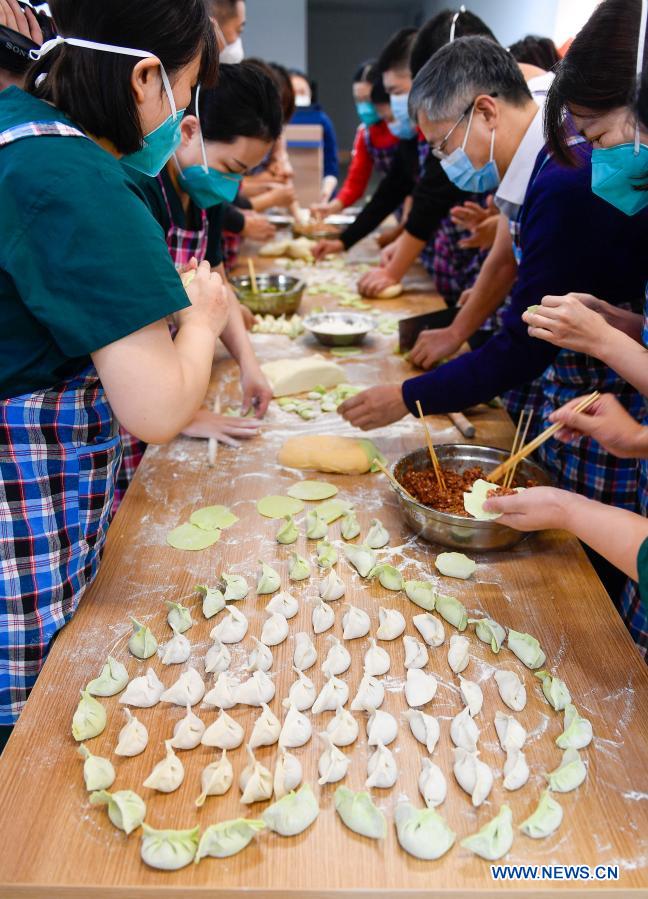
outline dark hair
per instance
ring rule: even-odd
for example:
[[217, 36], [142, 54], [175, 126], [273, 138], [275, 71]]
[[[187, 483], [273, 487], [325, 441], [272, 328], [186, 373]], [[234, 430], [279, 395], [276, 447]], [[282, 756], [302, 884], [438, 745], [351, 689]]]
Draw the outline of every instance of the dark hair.
[[205, 139], [225, 143], [232, 143], [239, 137], [255, 138], [268, 143], [276, 141], [281, 133], [283, 122], [279, 93], [274, 78], [255, 61], [245, 60], [239, 64], [221, 67], [218, 86], [214, 88], [201, 90], [199, 100], [201, 127]]
[[[201, 54], [200, 82], [208, 85], [214, 83], [218, 70], [218, 54], [214, 29], [203, 0], [137, 0], [100, 0], [50, 0], [50, 7], [61, 34], [150, 52], [159, 58], [172, 82], [176, 73]], [[111, 140], [119, 152], [127, 154], [142, 148], [143, 134], [130, 81], [137, 57], [61, 44], [29, 68], [25, 90], [44, 100], [50, 102], [90, 134]]]
[[287, 70], [290, 78], [294, 76], [301, 78], [306, 81], [309, 86], [311, 93], [311, 99], [312, 103], [317, 103], [318, 91], [317, 83], [310, 79], [308, 75], [302, 70], [298, 68], [291, 68]]
[[532, 100], [531, 94], [518, 65], [504, 48], [490, 39], [478, 36], [459, 38], [445, 45], [428, 61], [415, 78], [409, 97], [409, 111], [411, 119], [416, 121], [419, 111], [424, 111], [431, 121], [456, 117], [481, 94], [495, 96], [513, 105], [520, 106]]
[[[8, 27], [0, 25], [0, 69], [15, 74], [24, 74], [28, 69], [31, 63], [29, 52], [38, 49], [38, 45], [29, 37]], [[55, 36], [56, 32], [53, 21], [45, 12], [34, 9], [27, 3], [22, 0], [18, 0], [18, 4], [22, 9], [29, 8], [35, 16], [43, 34], [43, 40], [46, 41]]]
[[371, 91], [371, 101], [376, 105], [390, 105], [390, 97], [385, 89], [382, 81], [382, 77], [379, 76], [373, 84]]
[[397, 69], [408, 68], [411, 50], [418, 30], [410, 26], [401, 29], [393, 35], [381, 52], [377, 62], [377, 67], [378, 71], [381, 75], [385, 72], [392, 69]]
[[448, 9], [441, 12], [425, 23], [420, 29], [411, 51], [410, 66], [412, 77], [415, 77], [428, 60], [444, 45], [450, 42], [452, 24], [454, 19], [454, 39], [472, 35], [481, 35], [496, 41], [494, 34], [481, 18], [469, 11]]
[[356, 69], [353, 75], [353, 84], [360, 83], [369, 83], [373, 85], [376, 77], [376, 61], [372, 59], [364, 62]]
[[211, 4], [212, 13], [219, 23], [221, 24], [236, 16], [236, 8], [239, 0], [210, 0]]
[[560, 60], [555, 44], [551, 38], [532, 35], [528, 35], [509, 46], [509, 51], [519, 63], [530, 64], [550, 72]]
[[275, 77], [279, 92], [282, 106], [284, 123], [288, 123], [291, 120], [295, 110], [295, 95], [290, 76], [287, 69], [282, 65], [275, 62], [269, 63]]
[[[601, 114], [622, 106], [632, 107], [637, 104], [642, 122], [648, 120], [647, 83], [644, 78], [637, 98], [636, 69], [639, 30], [641, 13], [641, 0], [603, 0], [573, 41], [565, 58], [558, 64], [555, 77], [548, 93], [545, 108], [545, 129], [549, 145], [557, 159], [571, 166], [575, 160], [567, 144], [567, 138], [571, 132], [569, 118], [565, 116], [566, 107], [577, 106]], [[644, 47], [644, 73], [646, 73], [646, 47]]]

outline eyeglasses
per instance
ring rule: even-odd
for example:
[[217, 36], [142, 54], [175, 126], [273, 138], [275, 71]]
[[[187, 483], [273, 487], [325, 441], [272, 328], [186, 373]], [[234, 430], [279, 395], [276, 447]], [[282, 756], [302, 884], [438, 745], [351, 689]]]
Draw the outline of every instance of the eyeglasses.
[[[473, 100], [466, 108], [441, 141], [437, 146], [431, 146], [430, 150], [433, 156], [440, 160], [446, 159], [448, 155], [444, 149], [448, 141], [456, 129], [466, 117], [473, 107], [476, 100]], [[494, 98], [498, 96], [497, 92], [494, 92], [488, 95]]]

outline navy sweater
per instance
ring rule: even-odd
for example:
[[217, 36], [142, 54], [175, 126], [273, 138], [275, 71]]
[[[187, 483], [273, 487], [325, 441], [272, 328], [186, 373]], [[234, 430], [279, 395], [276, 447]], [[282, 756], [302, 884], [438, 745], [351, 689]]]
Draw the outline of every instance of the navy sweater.
[[465, 354], [430, 372], [403, 382], [403, 398], [410, 412], [417, 414], [415, 400], [419, 399], [426, 414], [463, 410], [538, 378], [554, 360], [560, 349], [542, 340], [530, 337], [521, 316], [530, 305], [540, 303], [546, 294], [563, 295], [572, 291], [592, 294], [615, 305], [627, 302], [638, 308], [647, 278], [648, 210], [629, 217], [591, 192], [591, 147], [578, 145], [579, 167], [566, 169], [551, 158], [542, 166], [548, 154], [544, 148], [539, 155], [520, 216], [520, 240], [522, 259], [501, 330], [479, 349]]

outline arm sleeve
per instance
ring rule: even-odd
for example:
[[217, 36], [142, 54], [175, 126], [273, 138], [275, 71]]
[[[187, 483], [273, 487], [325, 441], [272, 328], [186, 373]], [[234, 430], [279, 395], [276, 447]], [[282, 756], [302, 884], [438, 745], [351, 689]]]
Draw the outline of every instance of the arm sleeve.
[[346, 207], [352, 205], [363, 196], [367, 188], [373, 168], [373, 162], [367, 148], [364, 127], [357, 130], [350, 164], [345, 182], [337, 194], [337, 199]]
[[228, 203], [223, 205], [222, 221], [223, 229], [236, 234], [240, 234], [243, 230], [245, 226], [245, 217], [241, 211], [234, 205]]
[[412, 209], [405, 225], [405, 230], [414, 237], [427, 242], [437, 230], [442, 219], [447, 216], [451, 207], [462, 200], [463, 192], [456, 188], [448, 178], [442, 168], [438, 160], [430, 153], [426, 160], [422, 176], [414, 189]]
[[206, 255], [206, 259], [210, 264], [212, 268], [219, 266], [223, 261], [223, 247], [222, 238], [224, 214], [224, 205], [219, 205], [210, 208], [207, 213], [208, 217], [208, 241]]
[[337, 143], [335, 131], [332, 123], [329, 117], [324, 113], [322, 113], [323, 136], [324, 150], [323, 171], [324, 176], [332, 176], [338, 179], [339, 171], [337, 152]]

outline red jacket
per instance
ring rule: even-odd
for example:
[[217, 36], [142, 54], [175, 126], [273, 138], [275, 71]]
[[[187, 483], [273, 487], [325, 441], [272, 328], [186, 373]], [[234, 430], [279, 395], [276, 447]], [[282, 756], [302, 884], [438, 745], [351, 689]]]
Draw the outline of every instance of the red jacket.
[[[357, 130], [347, 177], [336, 198], [340, 200], [345, 207], [350, 206], [362, 197], [366, 189], [373, 170], [373, 160], [367, 148], [367, 126], [361, 125]], [[399, 141], [390, 131], [386, 122], [382, 121], [369, 127], [369, 141], [377, 148], [388, 148], [396, 145]]]

